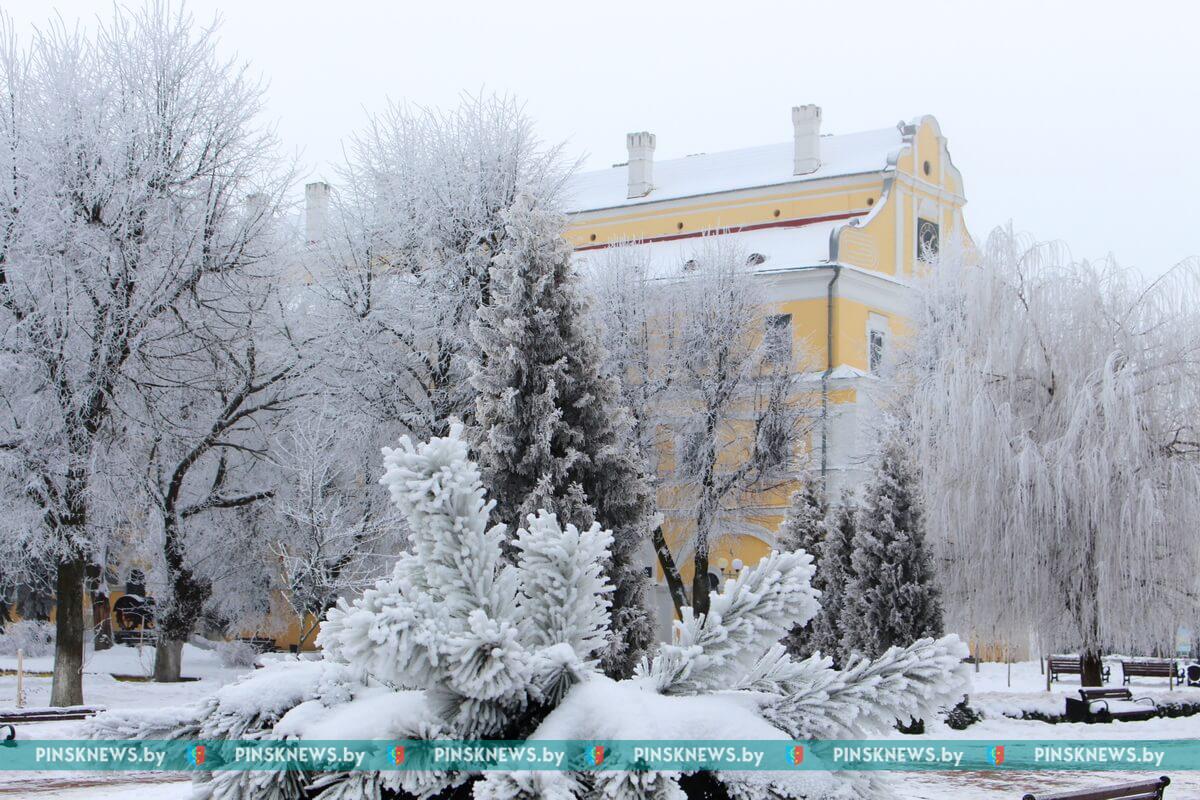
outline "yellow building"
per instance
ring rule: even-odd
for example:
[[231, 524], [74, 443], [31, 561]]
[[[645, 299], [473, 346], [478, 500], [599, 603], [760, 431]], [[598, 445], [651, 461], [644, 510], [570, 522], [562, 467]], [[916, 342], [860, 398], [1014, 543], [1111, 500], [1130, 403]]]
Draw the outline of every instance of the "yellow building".
[[[792, 340], [817, 362], [823, 412], [814, 432], [810, 450], [832, 497], [856, 488], [862, 481], [869, 451], [874, 377], [894, 337], [903, 330], [914, 274], [945, 242], [967, 238], [962, 213], [965, 199], [961, 175], [952, 162], [937, 121], [930, 115], [876, 130], [836, 135], [821, 135], [821, 111], [816, 105], [792, 108], [792, 139], [782, 143], [654, 162], [656, 137], [647, 131], [627, 135], [628, 162], [607, 169], [579, 174], [568, 184], [566, 200], [571, 216], [569, 235], [580, 264], [617, 243], [637, 248], [652, 266], [676, 267], [693, 258], [707, 236], [729, 237], [750, 259], [778, 318], [790, 325]], [[773, 535], [783, 517], [788, 498], [779, 492], [758, 499], [762, 506], [753, 510], [763, 533], [728, 535], [712, 548], [712, 564], [754, 563], [774, 544]]]

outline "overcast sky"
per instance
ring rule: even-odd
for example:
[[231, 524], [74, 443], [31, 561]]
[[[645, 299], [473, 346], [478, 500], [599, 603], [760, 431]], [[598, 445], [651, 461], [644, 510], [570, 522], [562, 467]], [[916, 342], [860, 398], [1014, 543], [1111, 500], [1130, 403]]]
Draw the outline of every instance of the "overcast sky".
[[[977, 238], [1011, 219], [1018, 229], [1066, 241], [1078, 258], [1107, 255], [1155, 275], [1186, 256], [1200, 254], [1200, 92], [1196, 45], [1200, 8], [1193, 2], [1055, 2], [904, 2], [662, 2], [569, 2], [367, 2], [363, 0], [196, 0], [188, 5], [202, 21], [221, 13], [223, 46], [249, 59], [270, 83], [270, 111], [287, 146], [299, 150], [313, 176], [330, 175], [345, 136], [391, 99], [450, 106], [462, 90], [510, 92], [525, 100], [546, 141], [565, 143], [592, 168], [625, 160], [624, 133], [644, 129], [657, 133], [659, 159], [782, 141], [791, 137], [790, 106], [814, 102], [824, 108], [824, 131], [836, 133], [882, 127], [929, 112], [937, 117], [966, 183], [968, 225]], [[3, 8], [22, 26], [45, 20], [53, 5], [65, 19], [93, 20], [108, 4], [61, 0], [5, 0]]]

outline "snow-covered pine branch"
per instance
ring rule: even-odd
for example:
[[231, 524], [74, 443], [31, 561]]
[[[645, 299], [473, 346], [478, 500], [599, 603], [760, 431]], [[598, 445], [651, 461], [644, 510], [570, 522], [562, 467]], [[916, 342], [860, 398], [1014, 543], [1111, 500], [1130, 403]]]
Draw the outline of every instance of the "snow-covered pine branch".
[[811, 556], [805, 553], [781, 553], [774, 551], [754, 566], [743, 570], [712, 598], [709, 612], [704, 615], [695, 614], [690, 608], [685, 608], [682, 620], [675, 623], [675, 640], [661, 646], [658, 654], [643, 672], [653, 678], [658, 690], [665, 693], [695, 693], [714, 690], [736, 684], [765, 654], [774, 644], [796, 624], [802, 624], [818, 612], [819, 604], [811, 585], [813, 569]]
[[553, 702], [558, 702], [571, 685], [589, 672], [593, 657], [606, 646], [610, 632], [611, 585], [604, 579], [603, 568], [613, 536], [595, 523], [586, 531], [581, 532], [571, 523], [561, 528], [555, 517], [543, 511], [528, 517], [526, 528], [519, 530], [514, 544], [520, 555], [517, 562], [524, 640], [533, 646], [544, 648], [544, 655], [534, 667], [540, 690]]
[[952, 706], [961, 699], [969, 683], [969, 668], [963, 660], [969, 651], [956, 635], [938, 639], [921, 639], [906, 647], [892, 647], [874, 660], [855, 656], [842, 670], [830, 669], [830, 660], [817, 654], [803, 661], [789, 663], [781, 649], [773, 650], [757, 669], [769, 679], [758, 682], [764, 690], [774, 681], [782, 697], [765, 705], [762, 712], [766, 718], [796, 739], [853, 738], [889, 730], [900, 720], [931, 718], [938, 709]]
[[505, 526], [488, 526], [492, 503], [486, 500], [477, 466], [470, 461], [461, 423], [451, 424], [450, 435], [416, 446], [407, 438], [385, 454], [386, 473], [381, 480], [409, 522], [411, 551], [402, 555], [393, 574], [351, 604], [343, 600], [329, 612], [318, 639], [329, 658], [346, 663], [361, 679], [373, 678], [395, 687], [423, 688], [449, 731], [466, 738], [493, 735], [509, 725], [518, 724], [528, 704], [545, 702], [547, 688], [557, 697], [572, 683], [592, 671], [592, 656], [608, 625], [608, 588], [598, 573], [612, 535], [596, 526], [588, 530], [561, 529], [553, 515], [538, 515], [516, 536], [523, 556], [521, 567], [508, 564], [501, 555]]

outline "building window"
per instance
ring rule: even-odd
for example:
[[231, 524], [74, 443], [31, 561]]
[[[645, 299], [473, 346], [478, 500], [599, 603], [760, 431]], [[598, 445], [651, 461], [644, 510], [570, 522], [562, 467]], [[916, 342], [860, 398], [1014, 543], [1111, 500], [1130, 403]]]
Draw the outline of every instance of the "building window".
[[785, 362], [790, 361], [792, 354], [792, 314], [775, 314], [767, 316], [765, 320], [764, 343], [767, 360], [773, 362]]
[[922, 218], [918, 218], [917, 229], [917, 257], [921, 260], [927, 262], [933, 262], [939, 254], [939, 226], [936, 222]]
[[869, 373], [877, 375], [882, 368], [885, 351], [885, 335], [883, 331], [879, 330], [869, 330]]

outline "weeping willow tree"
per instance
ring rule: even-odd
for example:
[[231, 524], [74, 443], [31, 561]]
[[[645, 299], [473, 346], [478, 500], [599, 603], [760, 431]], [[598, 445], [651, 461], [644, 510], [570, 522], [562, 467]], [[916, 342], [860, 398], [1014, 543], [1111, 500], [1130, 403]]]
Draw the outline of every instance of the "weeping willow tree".
[[1083, 684], [1100, 685], [1102, 653], [1149, 651], [1170, 647], [1177, 625], [1196, 616], [1200, 545], [1200, 353], [1200, 264], [1188, 261], [1150, 282], [1111, 263], [1074, 262], [1060, 246], [1035, 243], [998, 229], [972, 265], [942, 262], [928, 278], [912, 354], [911, 420], [930, 527], [946, 571], [948, 609], [958, 614], [957, 625], [981, 634], [1024, 627], [1049, 647], [1077, 649], [1083, 657]]

